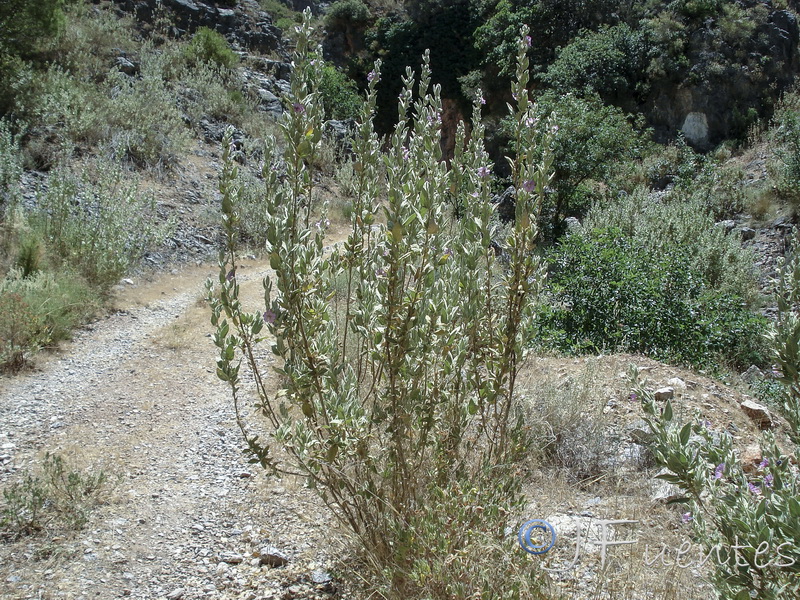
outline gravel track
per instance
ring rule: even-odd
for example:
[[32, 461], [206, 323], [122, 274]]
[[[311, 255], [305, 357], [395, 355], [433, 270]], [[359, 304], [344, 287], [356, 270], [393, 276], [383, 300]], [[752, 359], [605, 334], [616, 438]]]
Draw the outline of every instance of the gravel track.
[[[330, 516], [314, 496], [295, 483], [268, 478], [243, 457], [227, 389], [213, 374], [215, 350], [211, 341], [207, 309], [197, 302], [211, 268], [194, 269], [141, 286], [125, 286], [119, 301], [123, 308], [80, 332], [55, 355], [39, 360], [37, 370], [0, 381], [0, 486], [5, 486], [40, 461], [46, 451], [59, 453], [75, 465], [101, 467], [117, 481], [104, 504], [93, 512], [88, 527], [77, 533], [53, 532], [0, 544], [0, 598], [187, 598], [327, 598], [337, 587], [328, 574], [333, 552], [325, 530], [332, 525]], [[265, 269], [251, 265], [249, 277], [254, 289]], [[270, 566], [288, 560], [285, 566]]]

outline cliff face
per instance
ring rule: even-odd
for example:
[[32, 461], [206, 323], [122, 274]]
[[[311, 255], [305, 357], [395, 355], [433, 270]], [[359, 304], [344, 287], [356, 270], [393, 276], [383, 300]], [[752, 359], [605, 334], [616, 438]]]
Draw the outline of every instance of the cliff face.
[[639, 108], [655, 131], [657, 139], [664, 141], [674, 139], [675, 133], [682, 132], [688, 142], [697, 149], [708, 150], [726, 139], [742, 135], [757, 117], [767, 116], [782, 92], [792, 85], [800, 64], [798, 57], [798, 23], [795, 14], [786, 10], [771, 10], [760, 23], [741, 24], [753, 31], [745, 38], [737, 38], [730, 32], [726, 33], [706, 22], [687, 35], [681, 67], [667, 76], [652, 79], [651, 93]]
[[269, 14], [263, 11], [256, 0], [232, 0], [220, 2], [201, 2], [193, 0], [114, 0], [123, 10], [134, 15], [138, 21], [152, 24], [159, 14], [159, 10], [165, 10], [176, 34], [191, 33], [201, 27], [207, 27], [225, 36], [229, 41], [242, 47], [263, 53], [274, 53], [285, 56], [281, 30], [273, 24], [273, 19]]

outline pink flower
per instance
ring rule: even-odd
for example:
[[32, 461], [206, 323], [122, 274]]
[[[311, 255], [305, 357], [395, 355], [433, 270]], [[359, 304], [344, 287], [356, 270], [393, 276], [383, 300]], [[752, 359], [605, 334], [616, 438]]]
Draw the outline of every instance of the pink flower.
[[482, 166], [477, 169], [477, 175], [480, 177], [488, 177], [490, 174], [490, 168], [486, 166]]
[[764, 468], [768, 466], [769, 464], [769, 460], [766, 458], [765, 458], [758, 464], [759, 468]]
[[374, 81], [378, 77], [377, 73], [373, 70], [374, 71], [370, 71], [367, 76], [367, 80], [370, 82]]
[[761, 491], [760, 487], [759, 487], [752, 483], [748, 483], [748, 487], [751, 493], [755, 495], [761, 495], [762, 491]]
[[723, 475], [725, 468], [725, 463], [723, 462], [718, 465], [715, 470], [714, 475], [714, 479], [717, 480], [721, 479]]
[[767, 474], [764, 479], [764, 486], [768, 488], [772, 488], [774, 483], [774, 476], [771, 474]]
[[693, 517], [691, 512], [686, 512], [681, 515], [681, 522], [685, 524], [686, 523], [688, 523], [693, 520]]
[[532, 44], [532, 39], [530, 35], [526, 35], [525, 38], [525, 42], [527, 47], [530, 48]]
[[481, 94], [479, 97], [479, 101], [481, 105], [485, 105], [486, 104], [486, 100], [484, 96]]
[[[523, 182], [522, 186], [525, 191], [529, 193], [532, 193], [535, 189], [535, 182], [532, 180], [527, 180]], [[632, 394], [633, 398], [631, 398], [635, 400], [635, 396], [636, 395]]]
[[293, 109], [296, 115], [297, 114], [301, 114], [305, 113], [305, 107], [300, 103], [294, 103], [293, 105]]
[[263, 321], [271, 325], [275, 323], [277, 318], [277, 314], [273, 311], [271, 309], [267, 309], [263, 314]]

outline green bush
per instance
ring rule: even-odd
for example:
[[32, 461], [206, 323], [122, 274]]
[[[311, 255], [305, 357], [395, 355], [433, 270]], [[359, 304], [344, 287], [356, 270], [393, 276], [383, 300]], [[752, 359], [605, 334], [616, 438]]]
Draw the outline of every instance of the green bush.
[[[554, 167], [555, 175], [551, 186], [552, 190], [543, 209], [543, 227], [546, 236], [550, 239], [557, 237], [563, 229], [563, 220], [567, 217], [583, 217], [594, 199], [588, 186], [593, 181], [604, 181], [627, 164], [635, 161], [648, 152], [651, 144], [645, 135], [639, 132], [620, 109], [603, 103], [596, 95], [581, 97], [571, 94], [562, 96], [549, 92], [538, 98], [535, 115], [529, 124], [535, 129], [535, 143], [551, 133], [547, 128], [555, 128]], [[511, 146], [512, 151], [519, 152], [516, 144], [512, 139]], [[535, 148], [524, 150], [537, 152]]]
[[690, 249], [664, 231], [666, 242], [656, 252], [639, 238], [612, 227], [599, 229], [583, 229], [570, 233], [550, 255], [551, 272], [549, 282], [551, 306], [540, 318], [532, 336], [540, 342], [566, 352], [588, 352], [624, 351], [645, 354], [654, 358], [701, 367], [715, 367], [728, 361], [740, 366], [764, 362], [763, 335], [766, 321], [751, 312], [740, 297], [711, 286], [701, 269], [694, 267]]
[[[541, 579], [530, 572], [530, 564], [502, 533], [520, 499], [516, 470], [530, 443], [515, 396], [515, 381], [523, 354], [522, 337], [543, 272], [534, 254], [537, 214], [551, 170], [547, 151], [540, 162], [515, 161], [512, 175], [521, 190], [517, 204], [519, 226], [509, 231], [510, 269], [501, 268], [491, 244], [494, 231], [487, 155], [482, 144], [483, 128], [476, 115], [469, 140], [462, 125], [450, 171], [443, 162], [440, 145], [442, 100], [437, 86], [432, 88], [427, 54], [417, 82], [408, 68], [399, 102], [400, 119], [385, 155], [373, 125], [379, 76], [370, 77], [368, 96], [354, 144], [356, 181], [350, 235], [332, 256], [325, 255], [324, 224], [309, 222], [317, 191], [308, 165], [319, 150], [322, 115], [317, 88], [321, 64], [308, 58], [310, 24], [307, 20], [299, 36], [292, 90], [292, 107], [283, 123], [285, 177], [278, 175], [274, 143], [267, 145], [264, 168], [267, 248], [273, 273], [265, 281], [265, 304], [254, 313], [245, 312], [239, 297], [236, 242], [241, 194], [229, 133], [224, 150], [221, 186], [225, 247], [221, 255], [218, 285], [209, 288], [219, 356], [216, 375], [230, 384], [240, 426], [254, 460], [266, 468], [301, 474], [357, 537], [380, 590], [387, 598], [448, 598], [479, 594], [512, 598], [538, 598]], [[519, 143], [531, 147], [529, 82], [524, 43], [519, 46], [514, 134]], [[267, 426], [245, 418], [240, 391], [244, 376], [239, 360], [248, 362], [259, 413], [266, 416]], [[473, 198], [462, 221], [449, 221], [445, 199], [449, 189]], [[267, 372], [277, 363], [263, 359], [262, 344], [268, 343], [278, 360], [282, 386], [275, 395], [265, 386]], [[458, 556], [504, 555], [503, 561], [486, 567]], [[384, 205], [388, 225], [378, 224]]]
[[724, 4], [724, 0], [676, 0], [672, 4], [679, 13], [685, 16], [696, 19], [701, 19], [718, 14]]
[[541, 77], [544, 82], [562, 94], [573, 92], [580, 94], [585, 92], [596, 93], [608, 101], [630, 101], [635, 94], [643, 92], [642, 86], [650, 49], [642, 32], [632, 30], [626, 23], [609, 27], [603, 27], [596, 32], [587, 32], [576, 38], [568, 45], [560, 50], [556, 59]]
[[325, 63], [322, 69], [322, 77], [318, 87], [327, 118], [340, 120], [354, 118], [362, 113], [363, 100], [358, 92], [355, 82], [339, 71], [331, 63]]
[[12, 133], [10, 123], [5, 120], [0, 120], [0, 222], [6, 221], [8, 212], [16, 206], [20, 196], [20, 183], [22, 172], [22, 163], [19, 142], [19, 136]]
[[35, 350], [46, 341], [42, 332], [43, 327], [23, 297], [17, 293], [0, 292], [0, 367], [6, 370], [17, 371], [25, 364], [28, 355]]
[[780, 196], [789, 202], [795, 213], [800, 213], [800, 109], [792, 104], [797, 102], [795, 97], [792, 103], [788, 102], [777, 111], [775, 118], [775, 139], [777, 146], [775, 153], [778, 159], [777, 180], [777, 190]]
[[13, 539], [45, 531], [70, 530], [81, 530], [88, 521], [92, 509], [100, 503], [102, 493], [108, 484], [108, 477], [103, 471], [85, 470], [76, 470], [59, 455], [47, 453], [44, 459], [40, 475], [27, 470], [22, 476], [22, 480], [11, 484], [3, 490], [4, 505], [0, 510], [0, 531]]
[[749, 249], [743, 248], [738, 237], [734, 235], [727, 235], [722, 227], [715, 227], [712, 213], [708, 209], [705, 198], [700, 195], [687, 198], [678, 195], [663, 200], [655, 199], [642, 189], [612, 202], [594, 205], [584, 220], [584, 232], [596, 229], [618, 228], [626, 238], [633, 239], [644, 251], [656, 256], [664, 252], [678, 251], [685, 257], [688, 267], [701, 275], [704, 283], [712, 289], [744, 299], [749, 307], [756, 307], [758, 300], [754, 253]]
[[40, 233], [54, 256], [59, 258], [68, 268], [75, 269], [92, 285], [105, 292], [131, 268], [145, 252], [166, 237], [170, 223], [160, 223], [155, 213], [155, 202], [153, 196], [140, 193], [130, 175], [117, 165], [102, 163], [95, 164], [95, 173], [88, 170], [78, 174], [64, 168], [57, 169], [49, 176], [46, 191], [40, 194], [37, 206], [29, 215], [32, 228]]
[[790, 435], [796, 444], [800, 446], [800, 232], [795, 228], [792, 251], [787, 260], [780, 262], [775, 296], [777, 301], [778, 316], [772, 336], [773, 356], [780, 371], [779, 381], [784, 387], [781, 397], [783, 412], [791, 427]]
[[22, 0], [4, 0], [0, 5], [0, 115], [4, 114], [14, 106], [14, 91], [11, 84], [18, 74], [25, 66], [23, 61], [33, 58], [43, 43], [63, 30], [64, 22], [63, 6], [68, 2], [64, 0], [42, 0], [38, 1]]
[[219, 33], [206, 27], [200, 27], [194, 35], [189, 43], [184, 49], [184, 55], [187, 61], [194, 64], [201, 63], [213, 63], [220, 67], [231, 69], [238, 64], [239, 58], [231, 49], [226, 39]]
[[350, 25], [365, 24], [371, 16], [369, 8], [362, 0], [335, 0], [328, 8], [325, 14], [325, 24], [330, 29], [335, 29], [344, 28]]

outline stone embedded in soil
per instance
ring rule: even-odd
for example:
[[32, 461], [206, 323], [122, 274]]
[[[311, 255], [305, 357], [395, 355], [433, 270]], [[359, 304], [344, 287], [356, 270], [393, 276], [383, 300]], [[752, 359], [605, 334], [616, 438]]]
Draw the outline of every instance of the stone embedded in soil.
[[670, 387], [664, 387], [656, 391], [654, 395], [655, 400], [661, 402], [672, 399], [674, 395], [674, 388]]
[[268, 546], [261, 549], [259, 557], [260, 564], [272, 567], [281, 567], [286, 565], [289, 561], [288, 556], [278, 549], [272, 546]]
[[773, 421], [771, 415], [766, 407], [758, 403], [748, 399], [746, 399], [741, 402], [740, 406], [747, 416], [751, 419], [762, 429], [768, 429], [773, 427]]
[[239, 564], [243, 562], [244, 558], [241, 554], [233, 553], [227, 552], [229, 553], [224, 553], [220, 555], [220, 559], [223, 563], [232, 564]]

